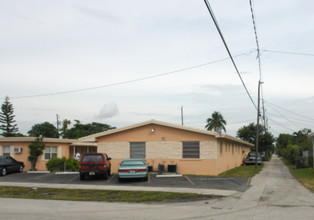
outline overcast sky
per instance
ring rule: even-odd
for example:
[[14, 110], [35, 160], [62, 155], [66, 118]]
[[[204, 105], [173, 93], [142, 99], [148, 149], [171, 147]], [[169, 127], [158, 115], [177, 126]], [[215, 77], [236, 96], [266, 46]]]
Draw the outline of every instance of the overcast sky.
[[[207, 119], [215, 111], [219, 111], [227, 122], [227, 133], [234, 136], [239, 128], [252, 122], [256, 123], [257, 112], [242, 84], [224, 46], [203, 0], [123, 0], [119, 1], [111, 0], [0, 0], [0, 97], [2, 103], [5, 96], [9, 96], [14, 108], [19, 131], [26, 134], [33, 124], [47, 121], [56, 125], [56, 114], [63, 120], [79, 120], [83, 123], [99, 122], [121, 127], [153, 119], [177, 124], [181, 124], [181, 105], [184, 111], [184, 125], [196, 128], [204, 128]], [[261, 50], [262, 92], [270, 131], [276, 136], [280, 133], [290, 133], [306, 128], [314, 129], [314, 42], [314, 0], [253, 0], [259, 45]], [[227, 44], [248, 90], [257, 106], [257, 90], [259, 75], [255, 38], [249, 0], [209, 0]]]

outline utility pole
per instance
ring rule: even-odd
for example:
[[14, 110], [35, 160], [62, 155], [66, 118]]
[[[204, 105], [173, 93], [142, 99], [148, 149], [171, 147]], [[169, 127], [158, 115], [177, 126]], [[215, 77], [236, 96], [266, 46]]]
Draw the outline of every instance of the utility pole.
[[181, 106], [181, 121], [182, 127], [184, 125], [183, 118], [183, 106]]
[[258, 95], [257, 112], [257, 117], [256, 134], [256, 140], [255, 153], [256, 151], [255, 160], [255, 167], [257, 170], [257, 161], [258, 153], [259, 137], [259, 125], [260, 109], [260, 86], [263, 82], [262, 83], [259, 79], [258, 86]]
[[59, 121], [59, 117], [57, 113], [56, 115], [57, 122], [57, 126], [58, 136], [59, 134], [59, 126], [60, 122]]

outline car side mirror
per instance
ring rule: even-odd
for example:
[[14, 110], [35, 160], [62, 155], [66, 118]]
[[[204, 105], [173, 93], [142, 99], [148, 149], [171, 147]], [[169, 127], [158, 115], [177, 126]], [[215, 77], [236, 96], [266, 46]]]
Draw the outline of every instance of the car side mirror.
[[108, 160], [111, 160], [111, 157], [108, 157]]

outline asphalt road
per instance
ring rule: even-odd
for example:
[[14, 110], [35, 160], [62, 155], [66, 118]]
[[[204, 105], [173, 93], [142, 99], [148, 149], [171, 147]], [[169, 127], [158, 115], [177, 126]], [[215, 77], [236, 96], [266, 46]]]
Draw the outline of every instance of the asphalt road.
[[275, 155], [272, 160], [266, 163], [264, 169], [252, 179], [250, 188], [244, 192], [240, 192], [236, 195], [212, 200], [182, 203], [143, 204], [127, 203], [85, 202], [64, 201], [42, 200], [10, 199], [0, 198], [0, 213], [1, 219], [26, 219], [87, 219], [190, 219], [271, 219], [296, 219], [300, 220], [305, 219], [313, 219], [314, 213], [314, 198], [313, 194], [298, 183], [291, 175], [289, 171]]
[[128, 186], [153, 187], [167, 187], [192, 188], [209, 189], [228, 190], [233, 191], [244, 192], [249, 186], [249, 178], [235, 178], [213, 177], [192, 176], [170, 177], [159, 177], [155, 174], [150, 174], [147, 182], [140, 179], [126, 180], [119, 182], [115, 173], [106, 180], [95, 178], [89, 177], [87, 180], [81, 181], [78, 174], [60, 174], [48, 173], [44, 174], [40, 173], [17, 173], [9, 174], [6, 176], [0, 176], [0, 182], [36, 183], [63, 184], [88, 185], [106, 185], [121, 186], [119, 187]]

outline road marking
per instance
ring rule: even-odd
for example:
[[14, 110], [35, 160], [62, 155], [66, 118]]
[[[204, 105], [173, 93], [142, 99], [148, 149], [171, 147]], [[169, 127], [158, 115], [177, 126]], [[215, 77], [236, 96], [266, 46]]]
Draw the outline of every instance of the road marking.
[[78, 175], [76, 175], [70, 179], [69, 182], [72, 182], [74, 179], [78, 178]]
[[183, 176], [193, 185], [195, 185], [187, 176]]
[[116, 174], [112, 174], [112, 176], [107, 180], [107, 184], [108, 183], [112, 180], [115, 175], [116, 177]]

